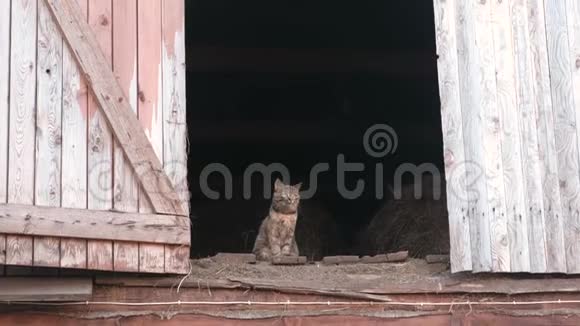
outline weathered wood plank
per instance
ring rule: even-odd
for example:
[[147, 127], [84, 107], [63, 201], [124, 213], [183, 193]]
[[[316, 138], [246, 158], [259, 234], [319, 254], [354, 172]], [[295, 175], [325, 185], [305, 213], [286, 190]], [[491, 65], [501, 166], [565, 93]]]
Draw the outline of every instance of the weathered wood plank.
[[38, 37], [37, 44], [38, 48], [37, 79], [36, 95], [37, 99], [36, 132], [36, 149], [35, 188], [35, 204], [45, 206], [61, 206], [61, 158], [62, 86], [62, 65], [63, 61], [62, 54], [63, 43], [62, 38], [45, 3], [41, 1], [38, 8]]
[[0, 204], [0, 229], [3, 233], [29, 235], [65, 237], [105, 240], [132, 241], [139, 241], [162, 244], [182, 244], [189, 245], [190, 241], [189, 234], [189, 218], [163, 215], [132, 213], [126, 213], [77, 209], [40, 207], [24, 205]]
[[63, 279], [30, 277], [20, 278], [12, 277], [8, 278], [0, 279], [0, 301], [34, 301], [38, 302], [57, 301], [71, 301], [90, 300], [92, 293], [93, 285], [92, 278], [69, 278]]
[[184, 2], [180, 0], [163, 0], [163, 22], [162, 26], [163, 36], [162, 58], [163, 72], [163, 150], [164, 170], [169, 177], [183, 203], [183, 208], [186, 214], [189, 212], [189, 189], [187, 179], [187, 161], [188, 157], [187, 148], [186, 84], [185, 33], [185, 28], [184, 24], [185, 14]]
[[[0, 234], [0, 265], [4, 265], [6, 262], [6, 235], [2, 234]], [[0, 269], [4, 270], [3, 269], [3, 267], [0, 267]]]
[[10, 8], [11, 1], [2, 1], [0, 4], [0, 12], [4, 13], [4, 17], [0, 21], [0, 155], [0, 170], [0, 203], [5, 203], [7, 200], [8, 178], [8, 136], [9, 124], [8, 115], [9, 109], [10, 53], [10, 23], [11, 19]]
[[537, 129], [539, 160], [541, 175], [541, 181], [543, 196], [543, 210], [540, 203], [531, 203], [528, 196], [529, 208], [529, 221], [528, 225], [531, 268], [533, 272], [546, 272], [555, 265], [555, 270], [561, 270], [565, 268], [563, 256], [557, 254], [564, 251], [563, 243], [562, 212], [560, 197], [557, 156], [555, 144], [554, 127], [552, 112], [552, 104], [546, 34], [544, 7], [544, 0], [527, 0], [527, 6], [528, 25], [530, 38], [530, 52], [532, 59], [533, 88], [534, 92], [531, 99], [536, 107], [535, 118], [537, 122]]
[[114, 241], [114, 270], [120, 272], [139, 272], [139, 244], [137, 243]]
[[83, 22], [83, 17], [76, 5], [69, 0], [60, 1], [52, 0], [46, 0], [49, 4], [52, 12], [62, 30], [68, 45], [72, 48], [78, 62], [88, 79], [96, 99], [101, 105], [103, 112], [110, 124], [116, 137], [119, 141], [144, 190], [151, 202], [156, 212], [163, 214], [185, 215], [181, 206], [182, 205], [169, 179], [162, 171], [162, 167], [145, 133], [139, 124], [121, 88], [110, 70], [102, 68], [107, 66], [105, 57], [102, 52], [98, 50], [98, 41], [91, 31], [89, 26]]
[[97, 240], [87, 240], [87, 269], [94, 270], [113, 271], [113, 241]]
[[[515, 23], [515, 17], [512, 18], [514, 1], [491, 1], [493, 34], [494, 54], [496, 70], [497, 102], [499, 109], [499, 119], [501, 123], [497, 126], [500, 130], [501, 157], [503, 168], [503, 191], [499, 195], [505, 197], [505, 219], [507, 227], [507, 239], [509, 243], [509, 250], [510, 264], [499, 271], [521, 272], [530, 270], [528, 246], [527, 219], [522, 216], [526, 214], [525, 207], [525, 186], [522, 165], [522, 147], [520, 121], [518, 114], [520, 105], [526, 99], [518, 98], [518, 76], [519, 70], [515, 63], [522, 63], [516, 60], [515, 51], [515, 35], [512, 28]], [[526, 58], [517, 57], [519, 61]]]
[[[573, 249], [580, 239], [576, 231], [580, 226], [577, 222], [580, 218], [580, 187], [578, 142], [576, 126], [577, 118], [573, 94], [570, 53], [568, 34], [568, 27], [566, 23], [566, 1], [545, 1], [547, 42], [550, 72], [553, 107], [555, 140], [558, 157], [558, 170], [564, 227], [564, 239], [552, 238], [547, 241], [565, 242], [565, 258], [566, 266], [548, 266], [551, 271], [559, 271], [563, 272], [567, 270], [571, 272], [580, 270], [580, 261], [573, 254]], [[564, 256], [560, 251], [559, 256]]]
[[[570, 50], [569, 58], [571, 73], [572, 95], [576, 116], [576, 131], [578, 150], [580, 156], [580, 128], [578, 124], [580, 123], [580, 2], [572, 0], [566, 0], [566, 8], [568, 35]], [[568, 234], [566, 239], [567, 243], [567, 269], [569, 273], [580, 273], [580, 213], [577, 211], [572, 214], [567, 227]], [[579, 200], [576, 196], [574, 209], [580, 208]]]
[[61, 249], [60, 253], [61, 257], [60, 262], [60, 267], [64, 268], [85, 269], [87, 268], [87, 240], [81, 239], [62, 238], [61, 241]]
[[465, 185], [466, 169], [466, 160], [464, 147], [460, 92], [459, 87], [456, 29], [456, 7], [455, 0], [444, 1], [434, 0], [437, 44], [439, 83], [442, 117], [442, 125], [444, 141], [444, 157], [446, 173], [447, 201], [449, 217], [451, 256], [451, 268], [453, 272], [467, 271], [472, 269], [470, 231], [470, 222], [468, 218], [469, 200]]
[[[113, 208], [113, 136], [105, 117], [94, 94], [89, 94], [88, 110], [89, 114], [88, 137], [88, 209], [109, 210]], [[88, 0], [88, 23], [96, 39], [96, 44], [106, 59], [101, 68], [111, 70], [112, 64], [112, 0]], [[112, 241], [88, 240], [87, 245], [87, 265], [89, 269], [98, 270], [113, 270], [113, 245]]]
[[178, 245], [165, 245], [165, 273], [172, 274], [187, 274], [190, 269], [190, 249], [188, 246]]
[[[113, 70], [117, 80], [123, 89], [132, 108], [133, 112], [137, 112], [137, 5], [136, 0], [127, 0], [123, 1], [113, 1]], [[139, 187], [133, 173], [130, 165], [126, 162], [123, 150], [116, 140], [114, 143], [114, 193], [113, 204], [115, 209], [119, 211], [136, 212], [138, 208]]]
[[164, 246], [155, 244], [139, 243], [139, 271], [143, 273], [163, 273], [165, 270], [165, 255]]
[[29, 236], [24, 236], [6, 235], [6, 264], [11, 265], [32, 266], [33, 262], [33, 237]]
[[[68, 46], [63, 46], [63, 83], [62, 154], [62, 176], [62, 207], [75, 208], [87, 208], [87, 157], [88, 153], [87, 148], [88, 91], [87, 85], [82, 77], [79, 69], [71, 51]], [[77, 0], [86, 21], [87, 16], [87, 0]]]
[[492, 271], [492, 258], [490, 228], [488, 213], [488, 201], [486, 179], [484, 172], [486, 160], [482, 141], [484, 135], [483, 124], [484, 119], [483, 104], [483, 98], [486, 94], [481, 83], [483, 79], [482, 73], [479, 67], [483, 65], [482, 58], [483, 54], [474, 42], [480, 43], [480, 37], [476, 31], [475, 6], [483, 6], [474, 2], [456, 1], [456, 18], [457, 42], [459, 69], [459, 82], [460, 88], [466, 164], [466, 184], [469, 203], [470, 236], [472, 260], [472, 270], [476, 272]]
[[36, 1], [16, 0], [12, 2], [12, 15], [10, 57], [10, 112], [9, 139], [8, 202], [23, 204], [32, 204], [34, 199], [35, 111], [35, 99], [36, 73], [36, 61], [37, 5]]
[[60, 267], [60, 239], [55, 237], [34, 237], [33, 246], [33, 265], [40, 267]]

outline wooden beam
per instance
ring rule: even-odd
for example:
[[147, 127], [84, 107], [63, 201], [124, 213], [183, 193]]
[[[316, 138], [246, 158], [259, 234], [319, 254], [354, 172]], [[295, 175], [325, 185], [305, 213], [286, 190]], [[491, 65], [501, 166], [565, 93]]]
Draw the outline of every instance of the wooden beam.
[[0, 229], [4, 234], [45, 236], [90, 239], [124, 241], [131, 241], [168, 244], [182, 244], [189, 245], [190, 241], [189, 228], [189, 219], [185, 217], [153, 214], [126, 213], [107, 211], [95, 211], [89, 210], [9, 204], [0, 204]]
[[59, 301], [74, 301], [87, 300], [91, 298], [93, 289], [93, 283], [91, 278], [71, 278], [61, 279], [42, 277], [8, 277], [6, 278], [0, 278], [0, 301], [32, 301], [36, 302]]
[[115, 77], [110, 65], [101, 50], [98, 42], [89, 25], [85, 22], [85, 18], [75, 2], [71, 0], [45, 0], [62, 32], [65, 39], [85, 76], [93, 94], [125, 155], [140, 183], [144, 192], [149, 199], [155, 212], [159, 214], [186, 216], [182, 203], [168, 177], [163, 171], [162, 165], [131, 107], [130, 103], [122, 88]]

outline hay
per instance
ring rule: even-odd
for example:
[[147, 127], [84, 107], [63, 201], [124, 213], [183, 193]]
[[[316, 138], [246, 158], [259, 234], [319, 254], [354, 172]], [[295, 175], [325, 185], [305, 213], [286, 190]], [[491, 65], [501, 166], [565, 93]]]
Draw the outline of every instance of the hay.
[[357, 237], [357, 252], [370, 255], [403, 250], [408, 250], [412, 257], [423, 257], [429, 254], [444, 254], [449, 253], [449, 233], [445, 193], [442, 190], [440, 199], [434, 199], [430, 183], [426, 182], [425, 192], [422, 199], [415, 199], [413, 193], [413, 185], [405, 185], [402, 190], [403, 195], [401, 199], [390, 198], [375, 215], [369, 224]]

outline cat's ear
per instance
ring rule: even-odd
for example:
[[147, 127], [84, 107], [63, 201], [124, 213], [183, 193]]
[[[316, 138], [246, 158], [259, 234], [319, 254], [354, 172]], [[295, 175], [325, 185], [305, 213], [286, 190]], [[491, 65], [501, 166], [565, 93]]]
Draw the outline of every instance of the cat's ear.
[[302, 182], [299, 183], [293, 186], [295, 188], [298, 190], [300, 190], [301, 186], [302, 186]]
[[283, 184], [281, 180], [277, 178], [274, 185], [274, 190], [277, 191], [281, 190], [283, 186]]

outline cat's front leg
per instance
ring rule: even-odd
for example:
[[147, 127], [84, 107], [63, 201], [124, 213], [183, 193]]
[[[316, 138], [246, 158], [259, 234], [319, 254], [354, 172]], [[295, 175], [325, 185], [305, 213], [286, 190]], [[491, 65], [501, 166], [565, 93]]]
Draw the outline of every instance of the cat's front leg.
[[270, 247], [271, 255], [274, 257], [281, 256], [282, 246], [280, 238], [275, 230], [271, 230], [268, 234], [268, 239]]
[[291, 245], [287, 243], [283, 245], [281, 249], [281, 254], [285, 256], [290, 256], [291, 254]]

